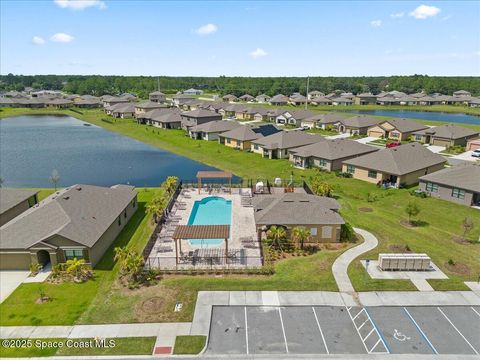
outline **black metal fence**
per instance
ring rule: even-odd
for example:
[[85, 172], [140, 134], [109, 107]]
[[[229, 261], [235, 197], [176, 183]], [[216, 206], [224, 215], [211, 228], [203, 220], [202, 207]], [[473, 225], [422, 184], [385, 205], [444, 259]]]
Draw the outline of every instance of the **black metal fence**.
[[167, 257], [150, 257], [145, 260], [145, 269], [170, 270], [205, 270], [209, 269], [214, 270], [245, 269], [258, 269], [263, 267], [263, 256], [244, 256], [240, 258], [234, 259], [230, 257], [200, 257], [187, 261], [181, 259], [180, 258], [178, 264], [175, 256]]
[[164, 212], [157, 220], [158, 221], [153, 232], [150, 237], [142, 253], [144, 260], [146, 261], [156, 242], [158, 237], [158, 235], [161, 231], [164, 224], [166, 220], [166, 216], [172, 209], [179, 194], [180, 194], [182, 187], [182, 181], [179, 181], [176, 188], [174, 192], [170, 198]]

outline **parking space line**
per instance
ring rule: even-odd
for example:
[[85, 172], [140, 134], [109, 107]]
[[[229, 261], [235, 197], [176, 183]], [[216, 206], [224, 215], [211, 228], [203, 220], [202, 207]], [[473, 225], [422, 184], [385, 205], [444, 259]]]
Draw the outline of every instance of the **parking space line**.
[[351, 319], [354, 320], [364, 311], [364, 308], [363, 308]]
[[475, 354], [479, 355], [478, 351], [472, 346], [472, 345], [459, 330], [447, 316], [440, 308], [441, 307], [437, 307], [438, 310], [452, 326], [457, 332], [465, 341], [475, 353]]
[[289, 353], [289, 351], [287, 341], [286, 334], [285, 332], [283, 320], [281, 312], [281, 308], [279, 307], [278, 309], [281, 323], [283, 335], [285, 343], [286, 352]]
[[371, 330], [364, 339], [361, 340], [366, 341], [369, 336], [374, 332], [375, 328], [372, 328]]
[[246, 343], [246, 353], [248, 356], [249, 352], [249, 347], [248, 332], [248, 328], [247, 313], [247, 309], [245, 306], [244, 309], [245, 321], [245, 325]]
[[358, 328], [357, 327], [351, 316], [350, 311], [351, 307], [346, 309], [348, 310], [347, 311], [355, 329], [356, 330], [359, 337], [362, 341], [361, 341], [364, 346], [365, 349], [368, 354], [370, 354], [370, 352], [367, 347], [367, 346], [363, 340]]
[[313, 306], [312, 308], [316, 322], [318, 326], [323, 342], [326, 350], [327, 354], [330, 354], [329, 351], [324, 335], [319, 322], [316, 312]]
[[480, 318], [480, 313], [472, 307], [471, 308]]
[[[375, 330], [379, 337], [382, 343], [384, 348], [387, 352], [389, 355], [391, 352], [391, 350], [389, 346], [385, 340], [382, 333], [381, 332], [371, 317], [367, 309], [368, 308], [365, 308], [365, 312], [367, 316]], [[373, 347], [372, 347], [371, 351], [373, 351], [373, 350], [378, 343], [377, 341], [377, 344]]]
[[407, 315], [414, 324], [416, 328], [422, 336], [424, 338], [431, 349], [435, 354], [439, 354], [436, 349], [430, 341], [426, 335], [415, 320], [405, 307], [403, 309]]

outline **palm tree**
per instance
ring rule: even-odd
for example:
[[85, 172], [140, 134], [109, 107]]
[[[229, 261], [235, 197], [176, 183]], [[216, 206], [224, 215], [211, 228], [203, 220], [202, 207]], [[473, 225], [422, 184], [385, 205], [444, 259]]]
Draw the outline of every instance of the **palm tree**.
[[123, 271], [124, 269], [126, 260], [130, 252], [130, 250], [126, 247], [115, 247], [114, 250], [115, 253], [114, 260], [115, 261], [119, 263], [122, 270]]
[[52, 174], [49, 179], [54, 185], [55, 191], [57, 190], [57, 186], [60, 179], [60, 177], [58, 172], [55, 168], [52, 172]]
[[131, 251], [128, 255], [125, 261], [125, 267], [126, 273], [133, 277], [135, 281], [143, 268], [144, 262], [143, 256], [137, 253], [136, 251]]
[[146, 213], [150, 215], [152, 215], [152, 219], [156, 224], [158, 221], [158, 219], [159, 213], [160, 215], [163, 210], [157, 204], [153, 203], [146, 205]]
[[69, 273], [73, 273], [74, 274], [74, 278], [79, 279], [79, 274], [80, 276], [83, 271], [85, 266], [85, 259], [81, 259], [73, 258], [74, 259], [67, 260], [66, 265], [67, 263], [67, 269], [65, 270]]
[[162, 186], [169, 195], [173, 194], [173, 193], [176, 189], [178, 181], [178, 178], [174, 176], [170, 176], [166, 178], [166, 179], [162, 184]]
[[284, 228], [282, 227], [277, 226], [273, 225], [268, 229], [267, 234], [267, 238], [271, 240], [272, 241], [271, 246], [275, 246], [281, 249], [282, 247], [281, 243], [285, 240], [286, 236], [286, 232]]
[[303, 227], [295, 227], [293, 230], [293, 238], [296, 242], [296, 246], [301, 248], [303, 251], [304, 243], [305, 241], [309, 239], [311, 235], [310, 230], [307, 229]]

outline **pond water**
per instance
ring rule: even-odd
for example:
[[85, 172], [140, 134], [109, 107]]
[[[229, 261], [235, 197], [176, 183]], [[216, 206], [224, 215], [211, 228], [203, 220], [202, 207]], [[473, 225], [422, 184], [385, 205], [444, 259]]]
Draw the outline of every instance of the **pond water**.
[[471, 115], [463, 114], [458, 113], [458, 114], [438, 112], [412, 111], [404, 110], [347, 110], [344, 112], [359, 114], [367, 114], [371, 115], [391, 117], [408, 118], [426, 120], [454, 123], [475, 124], [480, 125], [480, 116]]
[[157, 186], [168, 176], [173, 175], [185, 180], [193, 180], [198, 170], [218, 170], [192, 160], [103, 129], [71, 117], [63, 116], [19, 116], [0, 120], [0, 175], [4, 181], [2, 187], [54, 187], [49, 179], [54, 169], [58, 171], [60, 177], [59, 188], [78, 183], [106, 186], [122, 183], [137, 186]]

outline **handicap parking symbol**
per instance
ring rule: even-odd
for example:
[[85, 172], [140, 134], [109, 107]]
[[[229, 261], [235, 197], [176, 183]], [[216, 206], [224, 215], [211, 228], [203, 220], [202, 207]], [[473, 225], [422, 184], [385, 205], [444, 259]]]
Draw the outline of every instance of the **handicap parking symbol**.
[[394, 329], [394, 333], [393, 337], [397, 340], [402, 342], [408, 340], [412, 339], [396, 329]]

